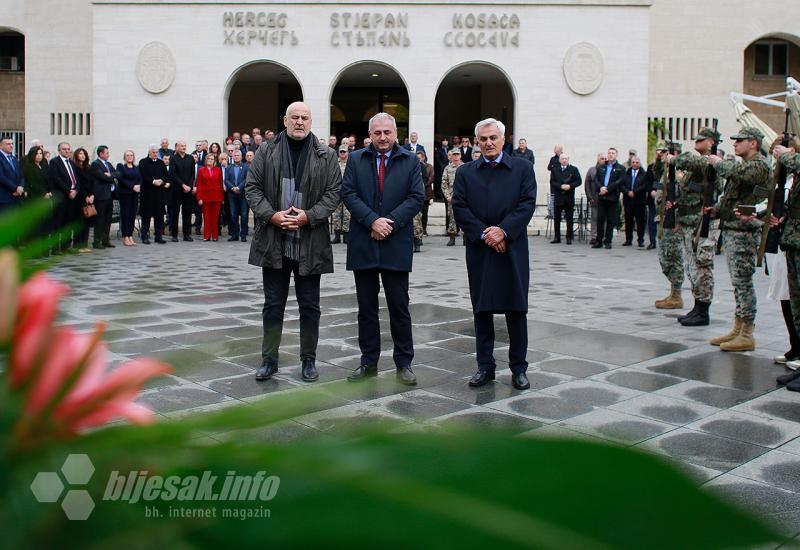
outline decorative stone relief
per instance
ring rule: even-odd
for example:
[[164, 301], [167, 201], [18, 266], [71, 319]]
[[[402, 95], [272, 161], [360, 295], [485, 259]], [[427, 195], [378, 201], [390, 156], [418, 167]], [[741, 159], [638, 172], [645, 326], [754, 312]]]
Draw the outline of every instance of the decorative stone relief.
[[147, 44], [142, 48], [137, 60], [136, 71], [139, 82], [144, 89], [153, 94], [158, 94], [167, 90], [173, 83], [176, 71], [176, 64], [172, 53], [163, 42], [154, 41]]
[[565, 55], [563, 65], [564, 76], [568, 86], [575, 93], [581, 95], [588, 95], [596, 91], [601, 85], [604, 74], [604, 67], [602, 55], [596, 46], [586, 41], [572, 45]]

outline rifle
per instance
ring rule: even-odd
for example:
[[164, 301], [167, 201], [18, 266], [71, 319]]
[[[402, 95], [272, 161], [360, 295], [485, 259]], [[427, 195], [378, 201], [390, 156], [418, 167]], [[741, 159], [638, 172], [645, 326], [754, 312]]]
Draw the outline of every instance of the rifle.
[[[675, 204], [676, 198], [676, 171], [674, 162], [670, 162], [666, 171], [667, 176], [667, 180], [664, 191], [666, 196], [664, 212], [662, 219], [662, 230], [667, 229], [672, 230], [676, 228], [676, 208]], [[669, 155], [675, 156], [678, 147], [674, 141], [668, 141], [668, 148]], [[672, 203], [672, 208], [666, 208], [666, 202]]]
[[[715, 166], [708, 165], [706, 169], [706, 173], [703, 194], [702, 210], [712, 206], [717, 175]], [[700, 223], [694, 236], [692, 242], [692, 250], [696, 253], [700, 239], [708, 238], [710, 226], [711, 212], [704, 212], [702, 216]], [[711, 155], [716, 155], [718, 144], [715, 142], [712, 146], [711, 151]]]
[[[765, 252], [777, 253], [779, 249], [779, 243], [782, 231], [782, 227], [778, 226], [771, 228], [769, 224], [772, 214], [779, 218], [783, 216], [784, 210], [785, 185], [787, 174], [786, 168], [778, 160], [777, 168], [774, 172], [776, 187], [770, 194], [765, 219], [764, 225], [762, 229], [762, 235], [757, 257], [757, 267], [761, 267]], [[790, 134], [789, 133], [789, 124], [790, 110], [787, 108], [785, 112], [785, 126], [781, 143], [785, 147], [789, 145]]]

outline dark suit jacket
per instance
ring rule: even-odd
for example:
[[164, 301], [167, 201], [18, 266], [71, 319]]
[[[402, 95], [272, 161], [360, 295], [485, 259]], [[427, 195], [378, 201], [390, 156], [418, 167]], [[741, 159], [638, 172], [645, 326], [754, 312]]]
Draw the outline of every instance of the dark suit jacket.
[[[550, 183], [550, 190], [554, 201], [554, 205], [561, 206], [567, 206], [575, 204], [574, 189], [582, 185], [582, 181], [578, 168], [572, 165], [569, 165], [562, 171], [560, 166], [551, 172]], [[570, 187], [570, 191], [564, 191], [560, 186], [568, 183]]]
[[240, 192], [243, 194], [246, 182], [248, 167], [246, 163], [242, 162], [240, 165], [239, 175], [238, 180], [235, 176], [234, 164], [228, 165], [225, 170], [224, 183], [226, 190], [230, 191], [235, 187], [239, 188]]
[[533, 164], [535, 163], [534, 153], [531, 149], [527, 148], [524, 152], [518, 148], [513, 150], [512, 156], [520, 158], [527, 160]]
[[[112, 186], [116, 186], [116, 179], [118, 175], [109, 161], [107, 167], [101, 159], [97, 159], [90, 164], [90, 173], [93, 184], [93, 192], [96, 201], [112, 200]], [[106, 171], [110, 173], [110, 176], [105, 175]]]
[[[379, 190], [376, 152], [373, 146], [356, 151], [349, 156], [342, 182], [341, 199], [351, 214], [350, 230], [348, 235], [347, 270], [377, 269], [407, 272], [412, 271], [413, 243], [413, 219], [421, 209], [425, 196], [420, 162], [416, 155], [395, 144], [387, 162], [383, 193]], [[380, 241], [371, 238], [371, 224], [381, 216], [394, 221], [392, 234]]]
[[623, 178], [625, 174], [625, 167], [617, 161], [611, 168], [612, 172], [610, 176], [607, 188], [609, 192], [605, 195], [600, 195], [599, 192], [604, 185], [606, 172], [609, 168], [608, 164], [602, 166], [598, 166], [595, 178], [595, 189], [597, 193], [597, 197], [599, 201], [610, 201], [608, 202], [618, 201]]
[[472, 147], [466, 147], [460, 146], [458, 147], [461, 151], [462, 155], [462, 162], [465, 163], [470, 162], [472, 159]]
[[195, 186], [195, 164], [192, 156], [187, 153], [182, 159], [177, 153], [170, 158], [171, 174], [171, 181], [173, 185], [173, 193], [177, 195], [179, 193], [183, 194], [183, 186], [184, 184], [191, 188]]
[[[623, 204], [628, 205], [646, 205], [649, 185], [647, 174], [645, 168], [639, 168], [634, 182], [632, 176], [632, 168], [628, 168], [622, 179], [620, 192], [621, 191], [623, 195]], [[633, 191], [635, 196], [632, 198], [628, 196], [628, 191]]]
[[[418, 142], [416, 151], [414, 151], [415, 154], [421, 150], [421, 151], [426, 152], [424, 146]], [[411, 145], [410, 143], [408, 144], [403, 145], [403, 148], [410, 151], [412, 150]]]
[[[48, 165], [50, 186], [53, 193], [58, 197], [63, 199], [67, 197], [72, 187], [70, 176], [60, 155], [53, 158]], [[76, 188], [79, 195], [87, 190], [81, 190], [78, 181], [78, 169], [72, 159], [67, 159], [68, 162], [76, 179]]]
[[[466, 260], [471, 298], [474, 312], [528, 311], [529, 261], [527, 228], [536, 207], [536, 182], [533, 166], [530, 162], [504, 154], [501, 161], [493, 168], [482, 159], [469, 162], [459, 167], [456, 173], [452, 206], [455, 219], [464, 232], [466, 243]], [[483, 242], [480, 235], [489, 226], [499, 226], [506, 234], [507, 251], [501, 255]]]
[[170, 181], [164, 163], [160, 159], [152, 160], [149, 156], [141, 159], [138, 164], [140, 174], [142, 178], [140, 198], [140, 210], [142, 216], [158, 216], [162, 214], [166, 199], [165, 194], [171, 191], [168, 189], [164, 189], [164, 185], [158, 187], [153, 185], [153, 180], [160, 179], [165, 182]]
[[0, 152], [0, 182], [0, 204], [8, 204], [20, 202], [21, 197], [16, 197], [12, 195], [17, 191], [17, 187], [24, 187], [25, 184], [22, 167], [16, 158], [13, 158], [13, 167], [8, 161], [4, 153]]

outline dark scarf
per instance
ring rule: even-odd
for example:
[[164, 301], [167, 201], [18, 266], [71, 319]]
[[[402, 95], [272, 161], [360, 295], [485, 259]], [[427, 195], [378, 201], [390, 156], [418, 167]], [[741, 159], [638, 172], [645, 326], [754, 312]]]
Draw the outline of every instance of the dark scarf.
[[[303, 206], [303, 194], [305, 190], [305, 171], [311, 151], [311, 139], [313, 134], [309, 133], [303, 140], [292, 140], [284, 130], [276, 141], [280, 151], [281, 164], [280, 168], [281, 186], [281, 209], [285, 210], [293, 206], [299, 209]], [[300, 247], [300, 238], [299, 231], [283, 231], [282, 242], [283, 256], [295, 261], [299, 261]]]

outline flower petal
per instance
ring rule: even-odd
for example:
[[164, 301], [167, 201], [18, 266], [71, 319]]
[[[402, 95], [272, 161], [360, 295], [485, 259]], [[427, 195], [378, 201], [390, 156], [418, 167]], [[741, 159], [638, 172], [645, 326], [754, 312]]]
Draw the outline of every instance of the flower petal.
[[18, 259], [16, 253], [9, 249], [0, 250], [0, 345], [5, 345], [12, 338], [17, 307], [17, 298], [19, 283], [19, 274]]

